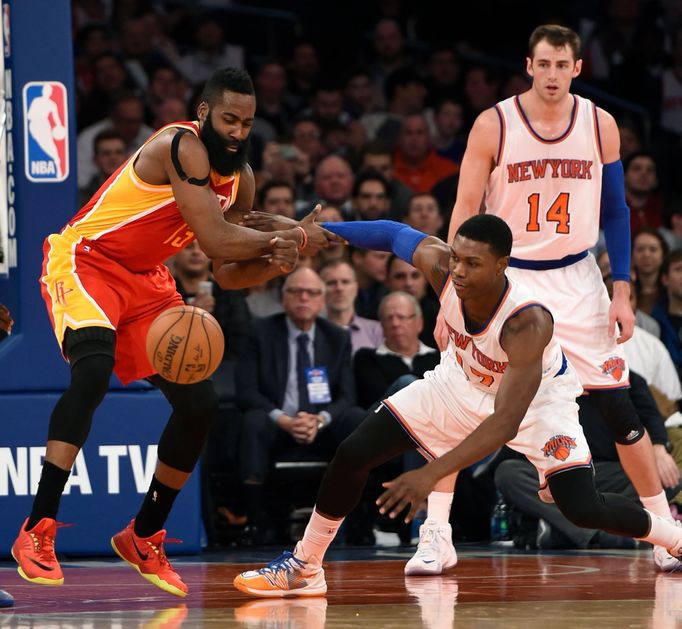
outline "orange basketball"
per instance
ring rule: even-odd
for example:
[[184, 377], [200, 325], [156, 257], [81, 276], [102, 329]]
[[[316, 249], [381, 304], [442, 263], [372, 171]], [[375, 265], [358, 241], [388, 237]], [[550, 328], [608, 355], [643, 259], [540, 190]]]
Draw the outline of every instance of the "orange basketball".
[[159, 315], [152, 323], [147, 333], [146, 344], [147, 355], [155, 370], [165, 379], [178, 384], [189, 384], [203, 380], [211, 376], [221, 362], [224, 350], [224, 337], [219, 324], [211, 314], [199, 308], [188, 305], [171, 307]]

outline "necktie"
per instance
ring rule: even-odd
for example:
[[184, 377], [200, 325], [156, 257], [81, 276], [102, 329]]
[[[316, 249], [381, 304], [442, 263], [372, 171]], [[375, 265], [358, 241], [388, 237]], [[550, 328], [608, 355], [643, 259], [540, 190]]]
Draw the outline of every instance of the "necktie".
[[311, 367], [310, 356], [308, 350], [308, 342], [309, 338], [307, 334], [303, 333], [296, 338], [297, 344], [297, 354], [296, 358], [298, 391], [299, 397], [299, 410], [310, 412], [314, 410], [309, 400], [307, 386], [306, 369]]

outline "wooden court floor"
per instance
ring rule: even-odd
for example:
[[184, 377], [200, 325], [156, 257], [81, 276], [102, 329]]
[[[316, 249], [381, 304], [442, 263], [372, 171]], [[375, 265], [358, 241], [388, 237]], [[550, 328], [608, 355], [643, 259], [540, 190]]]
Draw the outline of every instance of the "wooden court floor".
[[106, 628], [252, 627], [320, 629], [324, 627], [401, 628], [497, 627], [557, 629], [567, 627], [648, 627], [656, 629], [682, 628], [682, 574], [656, 574], [649, 551], [580, 552], [557, 554], [515, 553], [497, 549], [475, 547], [459, 549], [460, 563], [441, 577], [405, 577], [402, 569], [411, 549], [331, 549], [325, 567], [329, 592], [325, 598], [253, 600], [235, 590], [230, 583], [235, 574], [275, 557], [277, 550], [211, 552], [197, 557], [175, 558], [173, 562], [191, 589], [187, 599], [169, 596], [143, 581], [135, 571], [114, 560], [76, 560], [63, 562], [66, 583], [60, 587], [34, 586], [23, 581], [9, 562], [0, 562], [0, 587], [11, 592], [17, 600], [13, 609], [0, 611], [0, 628], [46, 627], [51, 629]]

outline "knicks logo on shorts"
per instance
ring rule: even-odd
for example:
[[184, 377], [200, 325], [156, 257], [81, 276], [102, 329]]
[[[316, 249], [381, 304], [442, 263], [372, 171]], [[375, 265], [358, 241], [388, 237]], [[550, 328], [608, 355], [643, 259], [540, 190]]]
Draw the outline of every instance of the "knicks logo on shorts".
[[601, 366], [602, 372], [605, 374], [610, 375], [618, 382], [620, 381], [625, 371], [626, 366], [623, 358], [615, 356], [612, 356], [605, 361]]
[[554, 456], [557, 460], [565, 461], [570, 454], [570, 450], [575, 449], [577, 446], [575, 439], [565, 435], [555, 435], [546, 442], [542, 449], [545, 457]]

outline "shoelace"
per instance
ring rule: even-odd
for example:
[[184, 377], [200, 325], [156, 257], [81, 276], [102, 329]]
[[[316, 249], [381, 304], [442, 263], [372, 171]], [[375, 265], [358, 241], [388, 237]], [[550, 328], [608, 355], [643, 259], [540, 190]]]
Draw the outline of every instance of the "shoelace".
[[[32, 532], [28, 532], [34, 546], [34, 550], [43, 562], [48, 562], [54, 559], [54, 552], [55, 536], [48, 533], [37, 534]], [[67, 528], [76, 525], [69, 523], [55, 522], [54, 526], [55, 530], [59, 528]]]
[[167, 557], [164, 549], [162, 544], [182, 544], [183, 540], [176, 538], [162, 538], [161, 542], [157, 545], [147, 540], [146, 543], [154, 552], [158, 557], [160, 563], [171, 568], [172, 567]]
[[[441, 536], [439, 528], [428, 528], [424, 530], [423, 536], [420, 539], [417, 552], [417, 555], [428, 554], [434, 546], [437, 546]], [[427, 546], [426, 548], [422, 546]]]
[[284, 570], [288, 573], [294, 572], [298, 568], [303, 568], [307, 562], [298, 559], [289, 551], [284, 551], [281, 555], [264, 567], [258, 570], [257, 573], [265, 575], [269, 573], [275, 573]]

